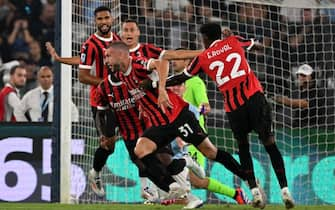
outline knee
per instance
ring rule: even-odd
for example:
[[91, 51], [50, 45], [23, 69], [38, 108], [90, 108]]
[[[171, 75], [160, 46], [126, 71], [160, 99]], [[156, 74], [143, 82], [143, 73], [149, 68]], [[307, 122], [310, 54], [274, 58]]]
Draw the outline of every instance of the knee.
[[107, 151], [111, 152], [109, 153], [112, 154], [114, 152], [115, 148], [115, 143], [117, 139], [116, 137], [101, 137], [100, 140], [100, 147], [106, 150]]
[[136, 156], [140, 159], [147, 155], [152, 153], [156, 148], [156, 144], [150, 140], [146, 138], [140, 137], [134, 149], [134, 152]]

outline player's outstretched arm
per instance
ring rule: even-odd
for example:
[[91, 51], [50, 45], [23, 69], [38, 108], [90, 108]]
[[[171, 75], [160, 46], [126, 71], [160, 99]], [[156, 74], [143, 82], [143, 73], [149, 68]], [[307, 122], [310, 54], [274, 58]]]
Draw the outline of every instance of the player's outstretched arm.
[[73, 65], [79, 65], [80, 63], [80, 58], [79, 56], [71, 57], [59, 57], [55, 49], [50, 42], [46, 42], [45, 45], [48, 52], [51, 55], [52, 59], [56, 61], [64, 64]]
[[197, 56], [204, 51], [202, 50], [166, 50], [161, 53], [160, 57], [161, 61], [162, 59], [169, 60], [178, 60], [191, 59]]

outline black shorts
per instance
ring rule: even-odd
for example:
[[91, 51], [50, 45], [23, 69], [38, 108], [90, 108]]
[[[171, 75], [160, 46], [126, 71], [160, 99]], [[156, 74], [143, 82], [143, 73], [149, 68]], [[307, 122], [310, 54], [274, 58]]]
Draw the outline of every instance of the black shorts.
[[272, 123], [271, 108], [266, 99], [263, 93], [258, 92], [251, 96], [246, 103], [237, 109], [231, 112], [227, 112], [228, 119], [235, 138], [238, 140], [242, 140], [247, 138], [248, 134], [253, 130], [259, 135], [259, 139], [266, 142], [269, 136], [273, 136], [272, 127]]
[[195, 146], [198, 146], [207, 136], [207, 135], [200, 125], [194, 114], [185, 107], [181, 112], [177, 118], [171, 123], [163, 126], [152, 127], [146, 130], [142, 136], [150, 139], [156, 143], [158, 148], [161, 148], [167, 145], [177, 137], [181, 138], [186, 142], [191, 143]]

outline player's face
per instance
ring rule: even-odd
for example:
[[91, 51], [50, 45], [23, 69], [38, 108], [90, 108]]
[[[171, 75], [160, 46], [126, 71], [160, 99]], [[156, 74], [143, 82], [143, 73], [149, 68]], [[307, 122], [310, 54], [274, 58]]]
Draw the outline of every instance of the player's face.
[[129, 55], [119, 50], [115, 49], [112, 47], [111, 47], [106, 50], [106, 64], [112, 67], [113, 71], [120, 71], [124, 72], [128, 69], [126, 69], [126, 64], [129, 58]]
[[122, 28], [121, 38], [123, 42], [124, 42], [128, 45], [127, 46], [131, 48], [136, 46], [138, 44], [139, 40], [140, 33], [139, 29], [136, 24], [137, 23], [129, 22], [127, 23], [123, 23]]
[[17, 68], [15, 71], [15, 72], [12, 77], [13, 79], [12, 78], [13, 83], [17, 88], [21, 88], [24, 87], [24, 86], [26, 82], [26, 69], [22, 68]]
[[50, 68], [46, 67], [41, 67], [44, 68], [40, 70], [38, 74], [38, 81], [40, 85], [42, 88], [42, 89], [46, 90], [50, 88], [53, 82], [53, 74]]
[[309, 75], [298, 74], [298, 80], [299, 86], [304, 87], [308, 87], [309, 84], [312, 79], [312, 77], [313, 76]]
[[112, 22], [113, 22], [112, 19], [111, 13], [108, 11], [101, 11], [96, 14], [95, 21], [98, 31], [99, 34], [100, 32], [100, 35], [108, 35], [111, 30]]
[[186, 66], [188, 65], [189, 61], [190, 60], [173, 60], [172, 63], [172, 65], [174, 72], [178, 73], [183, 71]]

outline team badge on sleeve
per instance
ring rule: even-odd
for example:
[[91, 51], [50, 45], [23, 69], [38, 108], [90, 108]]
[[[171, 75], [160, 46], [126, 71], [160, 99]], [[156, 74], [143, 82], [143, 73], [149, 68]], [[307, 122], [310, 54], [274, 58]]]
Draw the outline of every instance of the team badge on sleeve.
[[84, 63], [86, 59], [86, 55], [87, 54], [83, 53], [81, 55], [81, 62]]

